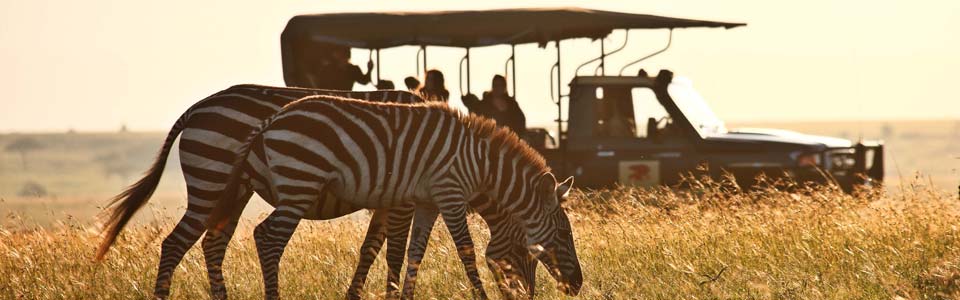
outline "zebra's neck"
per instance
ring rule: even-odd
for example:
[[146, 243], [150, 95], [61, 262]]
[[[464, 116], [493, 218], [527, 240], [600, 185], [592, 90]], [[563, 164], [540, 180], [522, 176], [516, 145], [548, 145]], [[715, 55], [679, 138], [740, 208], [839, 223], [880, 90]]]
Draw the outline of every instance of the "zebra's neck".
[[[476, 143], [478, 145], [477, 154], [466, 158], [475, 161], [481, 176], [481, 182], [469, 185], [481, 187], [483, 191], [477, 191], [490, 197], [502, 209], [517, 218], [527, 220], [535, 219], [539, 211], [533, 201], [537, 201], [535, 194], [537, 190], [538, 178], [550, 170], [543, 164], [538, 164], [542, 161], [531, 159], [529, 151], [533, 151], [525, 144], [517, 144], [517, 142], [522, 143], [515, 135], [505, 135], [500, 133], [496, 135], [475, 135]], [[516, 140], [508, 140], [512, 137]]]
[[[452, 161], [437, 164], [437, 169], [430, 169], [439, 176], [452, 175], [464, 197], [468, 198], [477, 194], [485, 194], [512, 215], [525, 219], [539, 215], [539, 205], [530, 201], [536, 201], [535, 192], [540, 176], [550, 171], [543, 157], [509, 129], [497, 127], [494, 121], [473, 115], [465, 115], [445, 105], [428, 104], [411, 109], [394, 105], [377, 107], [390, 107], [387, 111], [388, 119], [392, 119], [393, 126], [397, 132], [404, 132], [407, 125], [429, 120], [433, 124], [450, 124], [454, 126], [434, 129], [444, 131], [438, 138], [456, 150]], [[427, 159], [440, 160], [440, 157], [431, 157]]]

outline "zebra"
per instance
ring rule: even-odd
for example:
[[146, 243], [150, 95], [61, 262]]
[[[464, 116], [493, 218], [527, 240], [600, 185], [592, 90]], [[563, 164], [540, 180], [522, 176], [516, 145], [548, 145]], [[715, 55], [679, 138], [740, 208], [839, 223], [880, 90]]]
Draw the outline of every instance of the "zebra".
[[[186, 111], [172, 128], [157, 159], [145, 176], [111, 201], [112, 210], [106, 223], [104, 238], [97, 251], [97, 259], [102, 259], [120, 231], [133, 215], [149, 198], [159, 181], [169, 152], [177, 136], [183, 131], [180, 147], [182, 167], [188, 187], [188, 206], [185, 215], [163, 243], [154, 295], [159, 298], [169, 297], [169, 286], [173, 271], [185, 253], [204, 232], [202, 223], [216, 198], [219, 187], [226, 178], [223, 167], [231, 162], [243, 138], [263, 120], [288, 103], [308, 95], [330, 94], [379, 101], [389, 101], [405, 103], [423, 101], [418, 97], [404, 91], [353, 92], [274, 87], [255, 85], [236, 85], [205, 98]], [[377, 210], [374, 215], [361, 250], [361, 258], [347, 294], [358, 299], [368, 271], [388, 234], [400, 246], [388, 247], [388, 259], [391, 263], [391, 274], [399, 274], [403, 258], [403, 247], [409, 227], [403, 227], [401, 222], [394, 222], [394, 230], [387, 234], [387, 219], [407, 217], [411, 212], [403, 210], [391, 215], [389, 210]], [[221, 267], [227, 244], [231, 238], [233, 228], [218, 232], [208, 232], [202, 244], [211, 287], [211, 295], [215, 298], [225, 298], [226, 294]], [[332, 218], [358, 210], [345, 206], [325, 212], [320, 210], [313, 218]], [[516, 254], [487, 252], [489, 256], [510, 259]], [[388, 292], [399, 284], [396, 279], [388, 282]], [[479, 281], [479, 275], [469, 275], [472, 281]]]
[[[490, 227], [491, 237], [487, 250], [488, 267], [493, 271], [498, 283], [497, 287], [507, 299], [517, 299], [525, 296], [533, 298], [532, 288], [535, 284], [536, 260], [529, 255], [524, 242], [525, 236], [521, 223], [501, 210], [499, 205], [487, 197], [476, 197], [470, 203]], [[402, 299], [412, 299], [419, 265], [427, 246], [430, 233], [439, 213], [437, 207], [428, 203], [417, 203], [414, 215], [403, 213], [393, 214], [401, 217], [379, 222], [376, 212], [370, 225], [381, 224], [389, 226], [388, 241], [406, 242], [406, 238], [393, 238], [406, 232], [410, 226], [410, 217], [414, 218], [413, 234], [410, 238], [408, 271], [407, 278], [404, 282]], [[262, 172], [262, 168], [258, 168], [245, 164], [244, 171], [247, 176], [258, 179], [253, 181], [260, 185], [258, 193], [264, 194], [268, 197], [277, 197], [264, 189], [260, 180], [265, 180], [270, 175]], [[476, 265], [470, 254], [473, 250], [472, 242], [467, 232], [463, 241], [458, 242], [458, 248], [465, 267]], [[352, 282], [348, 294], [347, 299], [357, 299], [364, 282]], [[384, 241], [383, 237], [369, 237], [370, 233], [384, 235], [384, 230], [369, 229], [365, 242], [378, 243]], [[404, 258], [388, 256], [387, 263], [390, 268], [399, 270]], [[335, 203], [336, 199], [324, 198], [314, 207], [327, 207]], [[256, 161], [265, 161], [265, 153], [254, 148], [251, 155], [256, 156]], [[482, 299], [486, 298], [482, 285], [474, 288], [475, 296]], [[389, 212], [400, 211], [410, 212], [409, 206], [403, 206], [404, 209], [390, 209]], [[392, 245], [387, 249], [402, 249], [402, 245]], [[376, 257], [376, 252], [371, 252], [369, 261]], [[387, 298], [396, 297], [392, 292], [388, 291]], [[387, 282], [398, 282], [398, 278], [390, 278]], [[369, 269], [369, 264], [357, 268]], [[365, 278], [365, 274], [354, 278]], [[396, 227], [395, 223], [399, 223], [401, 227]], [[387, 210], [380, 208], [377, 212]], [[370, 249], [380, 247], [364, 247]], [[469, 256], [472, 260], [464, 260]]]
[[[576, 253], [569, 221], [561, 205], [573, 185], [573, 177], [558, 183], [542, 156], [507, 129], [497, 127], [494, 121], [474, 115], [464, 115], [444, 104], [411, 104], [375, 103], [328, 96], [310, 96], [289, 104], [267, 120], [248, 137], [234, 163], [227, 182], [207, 221], [208, 230], [222, 230], [243, 211], [233, 202], [242, 189], [243, 177], [252, 173], [264, 175], [253, 180], [267, 185], [253, 188], [260, 194], [269, 194], [277, 201], [275, 210], [254, 229], [254, 236], [264, 278], [266, 299], [279, 298], [277, 282], [279, 260], [290, 237], [304, 215], [316, 207], [335, 205], [342, 201], [363, 208], [381, 208], [402, 206], [410, 202], [436, 204], [452, 235], [470, 237], [466, 224], [467, 200], [482, 196], [488, 197], [510, 215], [522, 221], [529, 249], [558, 282], [558, 289], [570, 295], [577, 295], [582, 284], [582, 273]], [[317, 197], [330, 192], [336, 197]], [[454, 239], [462, 250], [461, 240]]]

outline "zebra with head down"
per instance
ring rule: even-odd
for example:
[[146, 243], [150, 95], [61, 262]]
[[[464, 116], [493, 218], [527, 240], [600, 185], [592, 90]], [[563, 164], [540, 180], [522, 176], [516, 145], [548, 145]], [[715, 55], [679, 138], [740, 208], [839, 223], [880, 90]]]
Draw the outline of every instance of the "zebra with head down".
[[[248, 138], [234, 164], [222, 196], [211, 213], [208, 225], [215, 229], [225, 228], [240, 212], [232, 202], [243, 189], [240, 185], [249, 174], [262, 174], [254, 182], [267, 183], [252, 189], [277, 199], [276, 210], [256, 228], [254, 233], [264, 278], [266, 298], [279, 298], [277, 283], [278, 264], [284, 248], [300, 220], [314, 208], [338, 205], [342, 202], [356, 207], [373, 208], [399, 207], [414, 202], [436, 204], [453, 236], [469, 236], [466, 224], [467, 200], [487, 196], [510, 216], [522, 221], [528, 246], [558, 281], [563, 292], [576, 295], [583, 281], [569, 223], [561, 204], [572, 186], [572, 178], [558, 183], [540, 155], [507, 129], [497, 128], [495, 123], [482, 117], [464, 115], [443, 104], [406, 104], [376, 103], [325, 96], [313, 96], [291, 103], [266, 121]], [[455, 239], [459, 249], [473, 251], [461, 240]], [[318, 197], [331, 192], [335, 197]]]

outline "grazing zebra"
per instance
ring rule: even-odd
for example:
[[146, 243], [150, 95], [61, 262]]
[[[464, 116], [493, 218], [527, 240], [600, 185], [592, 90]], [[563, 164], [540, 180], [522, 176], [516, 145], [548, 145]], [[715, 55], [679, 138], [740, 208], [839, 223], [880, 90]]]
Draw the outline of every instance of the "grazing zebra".
[[[238, 85], [209, 96], [186, 111], [172, 128], [156, 161], [143, 178], [113, 199], [111, 213], [105, 227], [105, 238], [97, 252], [97, 258], [102, 259], [120, 231], [133, 215], [149, 198], [159, 182], [167, 157], [178, 134], [183, 133], [180, 144], [181, 164], [188, 188], [188, 204], [186, 213], [175, 228], [163, 242], [155, 290], [155, 297], [167, 298], [173, 271], [185, 253], [205, 231], [203, 224], [227, 177], [228, 169], [245, 137], [262, 121], [288, 103], [305, 96], [327, 94], [372, 100], [406, 103], [421, 102], [420, 98], [410, 93], [397, 91], [354, 92], [274, 87], [254, 85]], [[399, 276], [409, 223], [404, 228], [403, 219], [409, 220], [412, 209], [376, 211], [368, 231], [368, 239], [363, 244], [360, 260], [349, 293], [358, 297], [369, 269], [375, 259], [384, 239], [389, 235], [394, 247], [388, 246], [388, 261], [400, 261], [391, 265], [392, 279]], [[226, 298], [226, 293], [221, 268], [227, 244], [231, 238], [235, 222], [227, 230], [206, 233], [202, 244], [213, 298]], [[315, 219], [329, 219], [355, 211], [359, 208], [346, 205], [316, 211], [306, 217]], [[246, 192], [239, 206], [243, 207], [252, 193]], [[400, 283], [396, 280], [388, 282], [388, 292]], [[394, 228], [388, 235], [385, 231], [388, 227]], [[479, 281], [479, 275], [469, 275]], [[388, 222], [388, 218], [402, 220]]]
[[[535, 282], [536, 260], [531, 257], [526, 246], [523, 224], [500, 209], [498, 205], [487, 197], [476, 197], [470, 203], [490, 227], [491, 237], [486, 254], [490, 268], [498, 279], [498, 288], [507, 299], [519, 299], [525, 295], [533, 297], [532, 288]], [[408, 252], [411, 256], [408, 265], [408, 276], [403, 285], [404, 291], [402, 299], [412, 299], [419, 265], [427, 246], [430, 234], [439, 212], [436, 206], [429, 203], [416, 203], [415, 214], [410, 214], [411, 210], [409, 205], [388, 209], [379, 209], [375, 212], [364, 243], [383, 243], [385, 233], [391, 245], [387, 249], [403, 249], [407, 231], [413, 231]], [[248, 164], [243, 166], [245, 175], [254, 178], [258, 192], [274, 198], [260, 182], [271, 175], [261, 167], [255, 167]], [[462, 263], [469, 268], [475, 266], [472, 241], [466, 232], [466, 237], [458, 242]], [[347, 295], [347, 299], [359, 299], [364, 282], [353, 281]], [[377, 246], [362, 246], [373, 251], [369, 253], [360, 253], [367, 257], [368, 264], [358, 266], [358, 272], [369, 271], [369, 265], [376, 256]], [[260, 164], [266, 160], [266, 154], [260, 147], [251, 150], [251, 159]], [[403, 262], [403, 257], [395, 257], [388, 254], [387, 261], [389, 268], [399, 270]], [[474, 291], [477, 298], [486, 299], [478, 274], [469, 277], [477, 279]], [[336, 204], [335, 199], [325, 198], [310, 208], [311, 212], [317, 207], [328, 207]], [[385, 221], [377, 220], [388, 215], [377, 213], [390, 210], [390, 216]], [[416, 225], [410, 230], [410, 217], [415, 218]], [[372, 226], [388, 226], [388, 230], [377, 230]], [[366, 278], [366, 273], [356, 276], [354, 280]], [[395, 297], [392, 290], [388, 290], [388, 298]], [[398, 278], [389, 278], [388, 282], [399, 282]], [[251, 187], [241, 187], [247, 189]]]
[[[383, 208], [407, 205], [410, 201], [436, 204], [452, 236], [470, 236], [466, 224], [467, 200], [480, 196], [488, 197], [511, 216], [524, 222], [526, 243], [539, 261], [545, 264], [563, 292], [576, 296], [582, 283], [582, 276], [568, 219], [561, 205], [572, 185], [572, 177], [559, 184], [540, 155], [507, 129], [497, 128], [494, 122], [481, 117], [463, 115], [443, 104], [423, 104], [417, 105], [367, 102], [328, 96], [312, 96], [291, 103], [266, 121], [250, 135], [233, 165], [228, 181], [207, 222], [208, 228], [215, 230], [228, 229], [231, 221], [239, 216], [242, 206], [234, 203], [237, 193], [250, 193], [242, 187], [244, 175], [263, 174], [252, 181], [267, 184], [253, 188], [260, 194], [269, 194], [277, 200], [274, 211], [253, 231], [260, 259], [267, 299], [278, 298], [277, 274], [279, 261], [287, 242], [301, 219], [315, 208], [342, 204], [367, 208]], [[459, 249], [464, 249], [460, 239], [455, 239]], [[320, 197], [330, 192], [336, 197]]]

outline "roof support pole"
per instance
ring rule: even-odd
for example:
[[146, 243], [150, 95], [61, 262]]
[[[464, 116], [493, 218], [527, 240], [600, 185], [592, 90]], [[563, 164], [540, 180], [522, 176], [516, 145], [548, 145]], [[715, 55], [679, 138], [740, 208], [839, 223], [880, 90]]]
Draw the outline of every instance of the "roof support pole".
[[512, 95], [515, 99], [516, 97], [516, 88], [517, 90], [516, 83], [516, 70], [515, 49], [515, 44], [511, 44], [511, 56], [510, 58], [512, 70], [511, 74], [512, 88]]
[[620, 70], [618, 74], [622, 76], [625, 70], [629, 67], [640, 62], [650, 58], [666, 51], [672, 44], [673, 29], [671, 28], [669, 31], [668, 40], [666, 44], [663, 48], [648, 55], [640, 58], [624, 65]]
[[[605, 58], [606, 54], [605, 49], [605, 39], [601, 37], [600, 42], [601, 40], [600, 45], [601, 52], [599, 68], [601, 72], [601, 76], [605, 76]], [[595, 70], [594, 75], [596, 72]]]
[[470, 48], [466, 48], [466, 66], [467, 74], [466, 72], [467, 82], [467, 89], [468, 95], [471, 91], [471, 73], [470, 52]]
[[555, 64], [557, 69], [557, 99], [556, 103], [557, 107], [557, 122], [558, 148], [561, 154], [561, 162], [559, 166], [559, 173], [565, 175], [565, 167], [567, 159], [564, 135], [562, 129], [562, 101], [561, 64], [561, 53], [560, 40], [556, 40], [557, 55]]
[[616, 49], [612, 51], [608, 52], [605, 51], [605, 42], [601, 39], [601, 55], [585, 62], [580, 65], [575, 69], [574, 74], [579, 74], [579, 70], [585, 66], [589, 64], [598, 61], [602, 62], [595, 68], [593, 75], [596, 75], [598, 70], [602, 70], [602, 74], [605, 75], [605, 57], [615, 54], [619, 52], [625, 48], [629, 39], [629, 30], [624, 30], [624, 39], [623, 43]]
[[375, 84], [379, 84], [381, 81], [381, 72], [380, 67], [381, 63], [380, 58], [380, 50], [379, 48], [375, 50], [376, 52], [376, 65], [377, 83]]
[[[470, 72], [471, 74], [470, 67], [470, 48], [466, 48], [466, 52], [464, 57], [462, 57], [458, 66], [459, 67], [458, 72], [458, 84], [460, 89], [461, 97], [471, 93]], [[467, 87], [466, 89], [466, 93], [464, 93], [463, 84], [463, 66], [466, 62], [466, 83]]]
[[[415, 74], [416, 72], [417, 77], [421, 77], [420, 75], [422, 70], [425, 74], [426, 68], [426, 55], [425, 51], [426, 47], [427, 46], [421, 45], [417, 52], [415, 57], [416, 65]], [[421, 60], [421, 55], [422, 55], [424, 63], [423, 67], [421, 68], [420, 62]]]
[[[512, 83], [512, 96], [516, 97], [516, 73], [515, 50], [515, 45], [511, 45], [511, 54], [505, 62], [504, 65], [504, 71], [503, 75], [506, 77], [511, 79]], [[512, 71], [510, 70], [512, 65]]]

